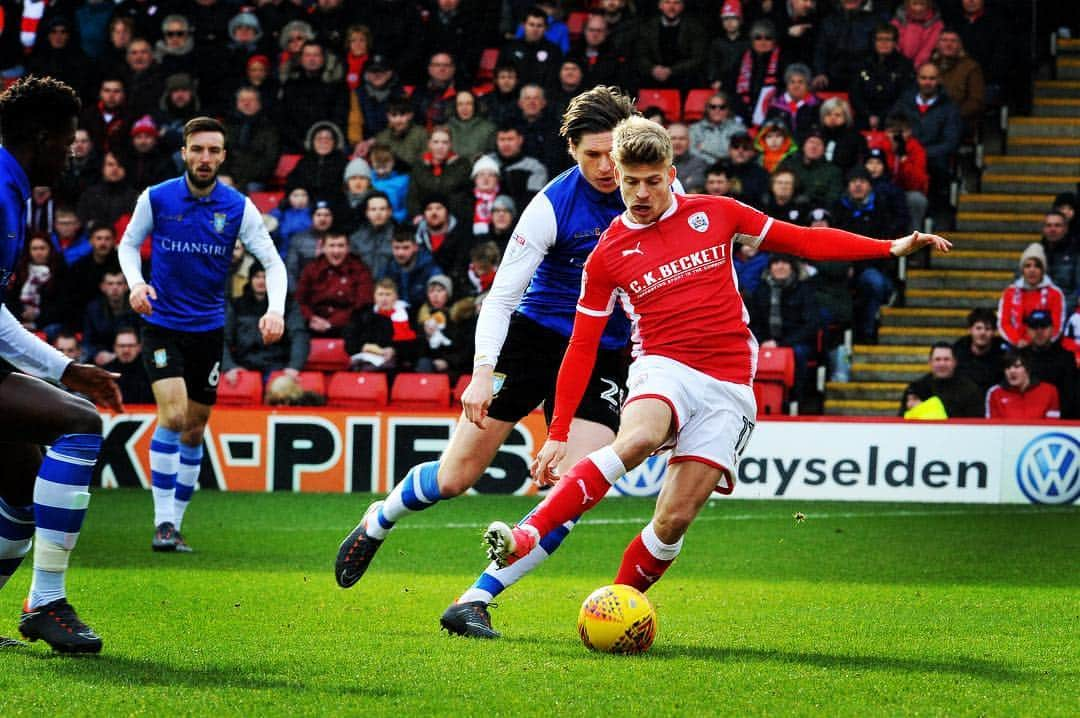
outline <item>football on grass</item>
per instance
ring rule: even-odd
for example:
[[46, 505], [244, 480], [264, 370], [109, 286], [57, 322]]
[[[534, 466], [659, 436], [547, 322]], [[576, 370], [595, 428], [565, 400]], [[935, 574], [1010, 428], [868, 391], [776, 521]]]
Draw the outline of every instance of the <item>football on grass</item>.
[[656, 614], [648, 598], [641, 592], [631, 586], [616, 584], [601, 587], [588, 596], [582, 605], [578, 621], [579, 634], [586, 647], [597, 651], [622, 654], [642, 653], [652, 645], [657, 629]]

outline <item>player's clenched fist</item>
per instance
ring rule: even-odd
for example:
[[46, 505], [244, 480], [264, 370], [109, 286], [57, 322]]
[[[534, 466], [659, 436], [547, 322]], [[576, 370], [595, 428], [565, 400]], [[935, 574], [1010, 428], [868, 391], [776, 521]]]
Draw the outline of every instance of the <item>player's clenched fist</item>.
[[273, 311], [269, 311], [261, 317], [259, 323], [259, 328], [264, 344], [268, 345], [277, 342], [283, 336], [284, 330], [284, 319], [280, 313]]
[[152, 314], [152, 305], [150, 300], [157, 300], [156, 292], [153, 287], [145, 283], [138, 283], [130, 290], [129, 301], [130, 305], [134, 311], [140, 314], [148, 316]]

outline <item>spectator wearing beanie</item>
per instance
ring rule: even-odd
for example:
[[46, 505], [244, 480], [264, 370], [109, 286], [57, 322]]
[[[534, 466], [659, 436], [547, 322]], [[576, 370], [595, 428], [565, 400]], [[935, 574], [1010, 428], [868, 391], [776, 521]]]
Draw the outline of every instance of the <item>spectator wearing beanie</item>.
[[474, 208], [472, 220], [472, 233], [477, 236], [487, 234], [490, 228], [492, 206], [500, 191], [500, 173], [498, 163], [490, 157], [482, 156], [474, 162], [471, 174], [473, 181]]
[[160, 135], [163, 149], [169, 152], [176, 152], [183, 145], [183, 127], [188, 121], [201, 113], [201, 104], [196, 91], [196, 84], [193, 78], [184, 72], [168, 76], [165, 82], [154, 117]]
[[428, 135], [423, 128], [413, 122], [414, 110], [407, 97], [389, 101], [387, 112], [387, 126], [375, 135], [375, 143], [388, 147], [396, 159], [411, 169], [420, 165], [428, 142]]
[[77, 43], [77, 37], [70, 19], [61, 15], [55, 15], [44, 23], [42, 38], [37, 41], [26, 63], [27, 73], [50, 76], [65, 82], [73, 88], [85, 102], [92, 97], [92, 67], [87, 58]]
[[345, 169], [349, 161], [344, 151], [344, 136], [339, 126], [329, 121], [318, 121], [310, 127], [305, 138], [305, 152], [286, 180], [286, 185], [304, 187], [314, 199], [325, 199], [336, 202], [342, 197], [341, 186]]
[[1022, 253], [1019, 261], [1020, 277], [1004, 290], [998, 305], [999, 332], [1004, 340], [1014, 347], [1022, 348], [1030, 344], [1025, 321], [1033, 312], [1042, 311], [1048, 315], [1053, 328], [1052, 339], [1059, 338], [1063, 330], [1065, 315], [1065, 295], [1051, 280], [1046, 272], [1046, 255], [1042, 246], [1032, 242]]
[[259, 93], [255, 88], [245, 87], [236, 91], [234, 107], [225, 120], [227, 154], [221, 173], [231, 176], [235, 187], [246, 193], [263, 190], [273, 177], [280, 152], [280, 138], [277, 128], [262, 107]]
[[489, 229], [486, 234], [477, 238], [479, 240], [493, 242], [498, 248], [500, 255], [505, 254], [507, 246], [512, 235], [517, 216], [517, 208], [513, 199], [507, 195], [498, 195], [493, 202]]
[[346, 231], [351, 234], [363, 223], [365, 199], [372, 190], [372, 171], [368, 162], [364, 158], [356, 157], [348, 161], [344, 173], [342, 190], [344, 194], [347, 208], [342, 218]]
[[439, 274], [430, 278], [427, 289], [427, 301], [417, 310], [415, 325], [420, 344], [416, 370], [422, 372], [437, 372], [458, 374], [470, 370], [472, 358], [472, 344], [468, 339], [466, 328], [455, 321], [456, 312], [451, 311], [454, 283], [448, 276]]
[[278, 100], [280, 85], [277, 75], [273, 72], [273, 68], [269, 55], [257, 54], [250, 57], [245, 64], [244, 75], [241, 81], [242, 85], [254, 88], [258, 91], [263, 111], [271, 115], [275, 112]]
[[[393, 101], [408, 102], [404, 89], [397, 75], [384, 55], [376, 54], [368, 59], [363, 68], [361, 81], [352, 92], [350, 102], [349, 139], [357, 141], [357, 151], [369, 151], [375, 140], [376, 135], [386, 129], [388, 122], [388, 114]], [[356, 125], [359, 125], [359, 138], [354, 136]]]
[[129, 183], [136, 192], [140, 192], [147, 187], [177, 176], [171, 157], [159, 147], [159, 131], [150, 115], [144, 115], [133, 124], [131, 132], [131, 150], [124, 154], [123, 158]]

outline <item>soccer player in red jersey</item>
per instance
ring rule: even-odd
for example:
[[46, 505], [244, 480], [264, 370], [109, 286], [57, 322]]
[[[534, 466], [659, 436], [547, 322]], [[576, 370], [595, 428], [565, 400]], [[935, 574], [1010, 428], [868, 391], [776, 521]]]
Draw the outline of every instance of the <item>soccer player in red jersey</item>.
[[[557, 380], [554, 414], [547, 441], [532, 464], [533, 479], [541, 485], [556, 485], [538, 508], [516, 527], [495, 521], [485, 533], [489, 556], [501, 565], [514, 563], [550, 529], [596, 505], [618, 478], [660, 449], [673, 450], [652, 520], [626, 549], [615, 581], [647, 591], [680, 552], [685, 532], [713, 490], [730, 494], [739, 457], [749, 440], [757, 413], [752, 388], [758, 345], [747, 326], [748, 313], [740, 297], [731, 258], [734, 241], [817, 260], [865, 260], [907, 255], [929, 245], [946, 252], [952, 245], [943, 238], [918, 232], [891, 241], [870, 239], [832, 228], [804, 228], [778, 221], [731, 198], [697, 195], [675, 196], [669, 188], [675, 177], [670, 139], [663, 127], [637, 116], [621, 122], [614, 131], [612, 157], [627, 210], [611, 223], [585, 264], [573, 332]], [[560, 478], [555, 469], [564, 455], [569, 422], [588, 379], [601, 332], [618, 299], [634, 324], [634, 348], [621, 424], [614, 442], [589, 454]]]

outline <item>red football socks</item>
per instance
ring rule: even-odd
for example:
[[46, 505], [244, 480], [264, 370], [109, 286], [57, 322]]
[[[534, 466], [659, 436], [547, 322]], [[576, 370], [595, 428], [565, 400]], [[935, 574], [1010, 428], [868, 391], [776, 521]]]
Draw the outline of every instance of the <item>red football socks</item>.
[[533, 513], [520, 523], [534, 526], [541, 536], [545, 536], [552, 530], [570, 520], [579, 517], [598, 503], [612, 486], [590, 457], [586, 457], [573, 466], [553, 488]]
[[643, 592], [660, 579], [669, 566], [673, 563], [674, 559], [660, 559], [653, 555], [645, 545], [640, 533], [633, 540], [626, 549], [617, 575], [614, 583], [629, 585]]

